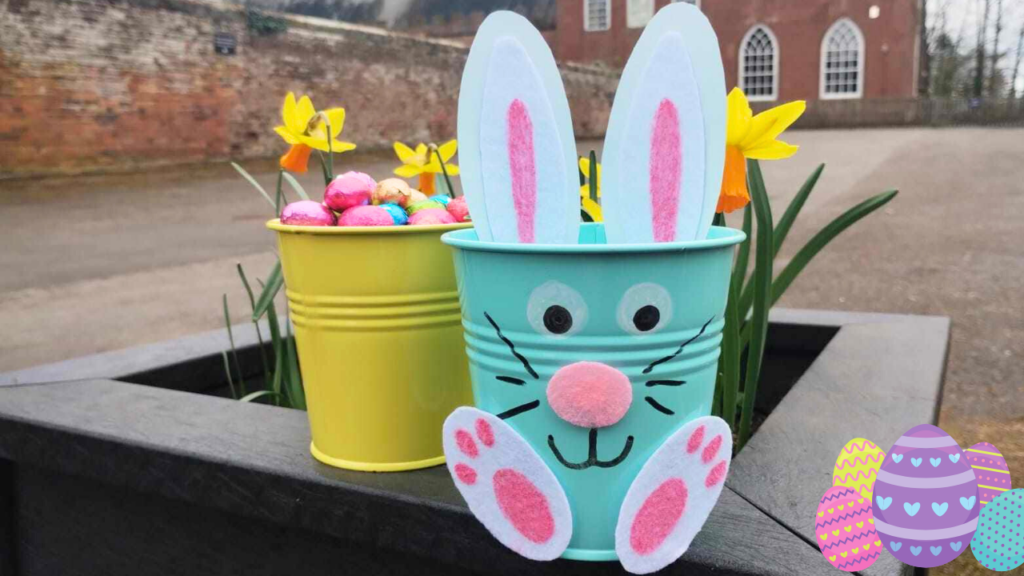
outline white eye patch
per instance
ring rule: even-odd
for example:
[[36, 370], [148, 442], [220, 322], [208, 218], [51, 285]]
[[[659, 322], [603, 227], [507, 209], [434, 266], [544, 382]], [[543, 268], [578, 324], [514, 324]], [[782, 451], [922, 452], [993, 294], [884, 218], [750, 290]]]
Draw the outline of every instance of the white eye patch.
[[619, 304], [617, 311], [617, 318], [620, 327], [628, 333], [636, 335], [651, 334], [660, 330], [671, 322], [673, 310], [671, 297], [665, 288], [655, 283], [642, 283], [633, 286], [626, 291]]
[[578, 291], [558, 281], [548, 281], [532, 291], [527, 306], [527, 315], [529, 323], [539, 334], [555, 337], [567, 337], [579, 332], [585, 327], [588, 319], [588, 308], [583, 298]]

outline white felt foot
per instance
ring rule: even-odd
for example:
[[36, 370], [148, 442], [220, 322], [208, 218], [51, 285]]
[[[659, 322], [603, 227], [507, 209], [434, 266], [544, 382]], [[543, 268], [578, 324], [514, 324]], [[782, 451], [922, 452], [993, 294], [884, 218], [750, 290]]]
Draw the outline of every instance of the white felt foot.
[[731, 431], [725, 421], [716, 417], [703, 417], [685, 425], [668, 439], [647, 462], [629, 489], [621, 507], [616, 530], [616, 551], [624, 568], [633, 574], [645, 574], [657, 571], [678, 559], [688, 548], [695, 535], [700, 531], [721, 494], [732, 453]]
[[560, 556], [568, 546], [572, 533], [572, 517], [564, 491], [551, 471], [523, 438], [498, 417], [475, 408], [459, 407], [446, 419], [443, 429], [443, 445], [449, 470], [457, 487], [475, 516], [502, 544], [521, 555], [534, 560], [551, 560]]

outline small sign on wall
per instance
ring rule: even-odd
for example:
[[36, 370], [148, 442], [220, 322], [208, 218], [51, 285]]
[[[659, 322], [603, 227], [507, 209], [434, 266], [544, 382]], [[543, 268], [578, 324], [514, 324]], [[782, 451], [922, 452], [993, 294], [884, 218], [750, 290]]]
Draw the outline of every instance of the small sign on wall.
[[214, 37], [214, 48], [217, 53], [223, 55], [235, 55], [237, 43], [235, 36], [232, 34], [221, 32], [217, 32]]
[[642, 28], [650, 21], [654, 14], [654, 0], [627, 0], [626, 20], [628, 28]]

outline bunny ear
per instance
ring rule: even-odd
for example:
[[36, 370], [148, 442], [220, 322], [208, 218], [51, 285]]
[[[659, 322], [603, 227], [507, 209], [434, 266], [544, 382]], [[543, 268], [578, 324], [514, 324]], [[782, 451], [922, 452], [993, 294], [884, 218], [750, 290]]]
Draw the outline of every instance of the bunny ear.
[[553, 55], [540, 33], [523, 17], [511, 12], [494, 12], [483, 22], [473, 43], [463, 75], [459, 103], [458, 129], [461, 175], [468, 204], [479, 238], [484, 241], [571, 244], [578, 243], [580, 214], [575, 142], [567, 98]]
[[714, 216], [724, 168], [726, 125], [726, 103], [724, 75], [717, 37], [706, 17], [696, 7], [681, 3], [673, 3], [661, 9], [649, 23], [634, 49], [623, 72], [612, 110], [604, 146], [602, 207], [609, 244], [685, 241], [705, 238]]

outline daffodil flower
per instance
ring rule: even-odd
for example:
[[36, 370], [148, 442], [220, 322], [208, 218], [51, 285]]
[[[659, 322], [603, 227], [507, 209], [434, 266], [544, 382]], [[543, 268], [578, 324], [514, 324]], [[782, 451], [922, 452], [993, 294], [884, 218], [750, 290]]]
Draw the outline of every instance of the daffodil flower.
[[[403, 165], [393, 171], [395, 175], [404, 178], [419, 176], [419, 190], [428, 196], [435, 193], [435, 175], [444, 172], [449, 176], [455, 176], [459, 174], [458, 166], [448, 163], [457, 151], [457, 141], [453, 139], [439, 146], [430, 145], [423, 143], [418, 144], [415, 150], [400, 142], [394, 142], [394, 149], [396, 154]], [[444, 171], [440, 162], [444, 163]], [[437, 159], [440, 154], [441, 160]]]
[[[590, 159], [587, 157], [580, 157], [578, 165], [580, 170], [584, 175], [584, 182], [580, 187], [580, 192], [582, 209], [587, 213], [594, 222], [603, 222], [603, 215], [601, 206], [595, 199], [590, 197], [590, 187], [589, 182], [585, 179], [589, 178], [590, 170]], [[596, 171], [596, 196], [599, 200], [601, 196], [601, 164], [597, 162]]]
[[[280, 167], [294, 173], [303, 173], [307, 171], [309, 158], [313, 149], [325, 152], [341, 153], [356, 148], [355, 144], [336, 140], [343, 128], [345, 117], [345, 108], [335, 108], [317, 112], [308, 96], [304, 96], [296, 103], [295, 94], [289, 91], [282, 107], [283, 126], [277, 126], [274, 131], [292, 146], [280, 160]], [[328, 126], [330, 134], [328, 142]]]
[[746, 176], [746, 159], [771, 160], [788, 158], [797, 152], [799, 147], [777, 140], [778, 136], [801, 116], [806, 107], [805, 101], [794, 101], [765, 111], [754, 116], [744, 93], [738, 88], [734, 88], [727, 97], [727, 120], [726, 157], [721, 192], [716, 211], [728, 213], [745, 206], [750, 202]]

